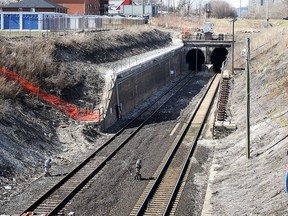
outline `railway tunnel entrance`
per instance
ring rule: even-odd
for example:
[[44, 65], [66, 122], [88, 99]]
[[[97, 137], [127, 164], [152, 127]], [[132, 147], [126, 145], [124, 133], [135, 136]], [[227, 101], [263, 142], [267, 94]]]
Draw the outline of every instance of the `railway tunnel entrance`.
[[225, 48], [215, 48], [212, 53], [210, 59], [210, 60], [213, 65], [214, 70], [215, 72], [219, 72], [222, 66], [222, 64], [226, 59], [228, 54], [228, 50]]
[[205, 63], [205, 57], [203, 51], [199, 49], [192, 49], [187, 53], [186, 58], [186, 64], [188, 64], [189, 71], [190, 70], [196, 70], [197, 67], [197, 70], [201, 70], [201, 66]]

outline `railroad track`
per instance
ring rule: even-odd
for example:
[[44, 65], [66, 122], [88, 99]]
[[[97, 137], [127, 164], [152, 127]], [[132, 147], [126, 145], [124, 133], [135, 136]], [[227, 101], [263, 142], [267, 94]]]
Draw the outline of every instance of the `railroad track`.
[[199, 137], [207, 115], [218, 88], [221, 77], [221, 74], [216, 74], [211, 82], [204, 95], [199, 102], [196, 108], [185, 124], [183, 126], [180, 133], [182, 135], [175, 139], [172, 150], [167, 153], [158, 169], [154, 175], [154, 176], [158, 176], [155, 181], [148, 182], [149, 183], [130, 214], [132, 216], [137, 215], [174, 215], [180, 198], [181, 192], [184, 188], [183, 179], [187, 178], [188, 174], [187, 169], [190, 163], [190, 159], [193, 154], [198, 138]]
[[65, 176], [56, 184], [47, 191], [21, 213], [23, 215], [28, 212], [32, 212], [36, 215], [64, 215], [65, 207], [72, 199], [76, 194], [80, 192], [95, 175], [105, 166], [107, 162], [113, 158], [118, 151], [128, 143], [130, 139], [132, 139], [151, 117], [165, 104], [193, 78], [193, 76], [188, 75], [176, 83], [164, 93], [152, 104], [144, 110], [135, 118], [128, 123], [104, 144], [94, 152], [73, 170]]

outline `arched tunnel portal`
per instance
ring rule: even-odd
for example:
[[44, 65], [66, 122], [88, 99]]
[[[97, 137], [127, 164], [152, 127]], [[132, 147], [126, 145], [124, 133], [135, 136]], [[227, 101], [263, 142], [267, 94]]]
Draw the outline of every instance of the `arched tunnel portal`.
[[228, 50], [225, 48], [215, 48], [212, 53], [210, 59], [210, 60], [213, 65], [214, 70], [215, 72], [219, 72], [222, 66], [222, 64], [226, 59], [228, 54]]
[[198, 71], [199, 70], [200, 70], [203, 63], [204, 65], [205, 61], [205, 57], [203, 51], [199, 49], [192, 49], [187, 53], [186, 58], [186, 64], [188, 64], [190, 70], [196, 70], [196, 66]]

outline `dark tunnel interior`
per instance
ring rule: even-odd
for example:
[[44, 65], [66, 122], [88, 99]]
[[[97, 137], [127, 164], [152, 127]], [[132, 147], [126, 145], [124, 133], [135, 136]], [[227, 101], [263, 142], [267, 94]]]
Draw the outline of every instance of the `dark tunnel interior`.
[[227, 49], [225, 48], [215, 48], [212, 53], [211, 56], [211, 60], [210, 58], [212, 65], [213, 63], [213, 67], [215, 72], [219, 72], [222, 66], [222, 63], [226, 60], [228, 53]]
[[196, 70], [196, 66], [197, 68], [197, 70], [201, 70], [201, 65], [205, 63], [205, 57], [203, 52], [199, 49], [193, 49], [189, 51], [186, 56], [186, 64], [189, 64], [189, 70]]

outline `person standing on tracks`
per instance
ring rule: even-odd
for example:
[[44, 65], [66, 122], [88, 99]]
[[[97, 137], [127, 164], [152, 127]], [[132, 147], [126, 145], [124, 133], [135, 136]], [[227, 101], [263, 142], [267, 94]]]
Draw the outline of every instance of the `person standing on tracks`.
[[139, 180], [141, 180], [141, 175], [140, 171], [142, 166], [142, 162], [141, 159], [138, 159], [136, 163], [135, 172], [135, 174], [134, 179]]
[[44, 164], [45, 177], [50, 176], [52, 175], [50, 173], [49, 170], [51, 167], [52, 159], [50, 158], [46, 160]]

